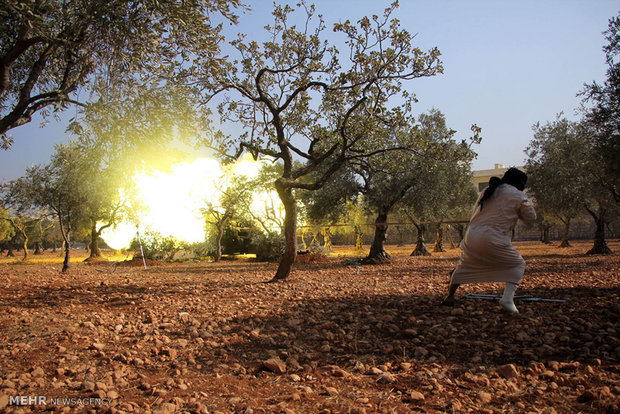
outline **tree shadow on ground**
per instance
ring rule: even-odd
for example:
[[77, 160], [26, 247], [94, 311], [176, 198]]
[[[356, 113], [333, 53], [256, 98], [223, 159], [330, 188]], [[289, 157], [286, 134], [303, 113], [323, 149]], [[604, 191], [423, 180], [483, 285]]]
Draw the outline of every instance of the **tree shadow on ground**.
[[377, 363], [388, 361], [416, 360], [454, 364], [464, 367], [513, 363], [527, 364], [533, 361], [591, 361], [596, 358], [617, 361], [618, 338], [609, 332], [618, 332], [619, 297], [617, 288], [590, 288], [584, 287], [568, 289], [533, 289], [523, 292], [539, 297], [549, 297], [569, 299], [566, 303], [517, 303], [522, 312], [516, 317], [502, 313], [497, 302], [491, 301], [461, 299], [455, 309], [438, 306], [440, 298], [436, 296], [367, 296], [299, 301], [291, 304], [276, 315], [261, 317], [237, 318], [226, 324], [225, 337], [236, 338], [227, 345], [229, 357], [241, 361], [250, 356], [260, 359], [272, 355], [291, 358], [302, 364], [335, 365], [353, 367], [357, 361]]

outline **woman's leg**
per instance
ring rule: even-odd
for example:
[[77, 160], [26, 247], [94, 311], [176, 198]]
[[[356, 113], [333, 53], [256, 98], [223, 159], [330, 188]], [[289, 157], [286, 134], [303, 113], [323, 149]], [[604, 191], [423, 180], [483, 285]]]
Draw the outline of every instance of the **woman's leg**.
[[[452, 283], [452, 279], [451, 281], [448, 288], [448, 294], [444, 299], [442, 302], [442, 305], [447, 306], [453, 306], [455, 302], [455, 300], [454, 296], [460, 284], [456, 284]], [[451, 280], [453, 274], [456, 269], [456, 268], [450, 272]]]
[[504, 292], [502, 297], [499, 301], [500, 305], [507, 311], [511, 313], [518, 313], [518, 309], [516, 307], [514, 303], [514, 295], [517, 288], [519, 284], [507, 282], [505, 286]]

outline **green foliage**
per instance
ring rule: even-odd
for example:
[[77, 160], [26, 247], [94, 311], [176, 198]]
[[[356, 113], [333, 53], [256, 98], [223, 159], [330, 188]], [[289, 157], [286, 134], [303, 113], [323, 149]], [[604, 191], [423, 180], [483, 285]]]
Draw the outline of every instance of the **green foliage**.
[[558, 115], [556, 120], [542, 125], [538, 123], [533, 126], [534, 136], [526, 150], [528, 157], [525, 167], [529, 176], [526, 190], [533, 196], [539, 215], [564, 220], [569, 220], [577, 215], [584, 207], [584, 196], [587, 192], [590, 184], [588, 169], [589, 148], [581, 133], [580, 125]]
[[163, 236], [158, 232], [147, 230], [144, 234], [140, 236], [140, 241], [135, 237], [129, 248], [137, 252], [137, 257], [141, 257], [141, 251], [146, 259], [171, 261], [177, 252], [187, 247], [187, 243], [180, 241], [172, 236]]
[[312, 253], [318, 255], [322, 257], [328, 257], [331, 251], [330, 249], [320, 245], [321, 244], [313, 243], [309, 246], [308, 250]]
[[9, 218], [9, 211], [1, 207], [0, 208], [0, 242], [3, 241], [10, 240], [14, 236], [14, 232], [13, 228], [10, 223]]
[[284, 252], [285, 246], [285, 238], [279, 233], [273, 233], [255, 232], [252, 236], [252, 242], [256, 250], [256, 257], [257, 261], [278, 261]]
[[[222, 239], [222, 253], [227, 254], [245, 254], [249, 252], [249, 249], [252, 243], [251, 234], [259, 230], [257, 229], [251, 230], [247, 228], [252, 224], [248, 221], [244, 221], [225, 227]], [[245, 229], [239, 230], [237, 226], [243, 227]]]
[[[113, 89], [116, 103], [150, 97], [140, 92], [164, 87], [169, 83], [180, 83], [196, 72], [188, 69], [190, 58], [216, 65], [217, 60], [212, 58], [219, 52], [221, 27], [210, 20], [219, 15], [235, 21], [232, 10], [240, 5], [238, 0], [209, 0], [193, 2], [180, 2], [173, 0], [146, 0], [107, 2], [96, 0], [64, 0], [30, 1], [0, 1], [0, 61], [0, 144], [7, 149], [12, 142], [6, 131], [29, 122], [35, 112], [60, 111], [79, 97], [99, 99]], [[154, 105], [150, 110], [158, 112]]]
[[[316, 14], [315, 8], [302, 1], [296, 7], [274, 5], [274, 23], [266, 27], [269, 41], [261, 43], [242, 35], [231, 43], [238, 51], [238, 57], [212, 79], [211, 90], [227, 93], [218, 108], [222, 121], [242, 124], [246, 132], [233, 139], [222, 135], [214, 135], [208, 139], [208, 145], [221, 153], [236, 157], [248, 150], [253, 156], [266, 155], [281, 163], [282, 169], [275, 185], [286, 211], [284, 230], [286, 241], [286, 252], [274, 279], [284, 279], [289, 275], [296, 251], [297, 200], [293, 190], [301, 189], [313, 191], [322, 187], [349, 160], [363, 160], [370, 155], [393, 149], [393, 143], [385, 140], [390, 131], [406, 125], [411, 121], [409, 111], [415, 99], [403, 86], [404, 82], [441, 73], [440, 53], [435, 47], [426, 52], [413, 45], [414, 36], [401, 28], [399, 22], [392, 15], [399, 5], [395, 1], [382, 14], [362, 18], [356, 23], [346, 21], [334, 25], [333, 30], [339, 39], [328, 41], [325, 36], [326, 27], [321, 16]], [[340, 55], [337, 45], [341, 45], [346, 51]]]
[[603, 49], [608, 67], [606, 73], [606, 79], [603, 84], [593, 83], [586, 86], [582, 94], [586, 103], [592, 103], [591, 107], [586, 110], [585, 120], [589, 125], [593, 150], [598, 159], [596, 166], [602, 173], [598, 179], [612, 194], [616, 202], [620, 202], [620, 14], [609, 20], [608, 30], [604, 32], [607, 43]]

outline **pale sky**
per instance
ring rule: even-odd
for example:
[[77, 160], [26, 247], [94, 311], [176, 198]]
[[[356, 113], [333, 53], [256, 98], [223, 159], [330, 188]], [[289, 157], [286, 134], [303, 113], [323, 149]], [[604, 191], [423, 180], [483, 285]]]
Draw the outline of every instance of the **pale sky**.
[[[606, 67], [602, 47], [605, 43], [602, 32], [607, 29], [608, 19], [619, 14], [620, 4], [615, 0], [401, 0], [399, 9], [395, 15], [405, 29], [417, 34], [414, 43], [424, 50], [437, 45], [442, 54], [444, 74], [431, 78], [415, 80], [406, 84], [407, 90], [415, 93], [419, 101], [414, 108], [416, 115], [435, 107], [445, 114], [448, 126], [457, 131], [457, 137], [465, 138], [470, 135], [469, 127], [473, 122], [482, 128], [482, 143], [474, 148], [479, 156], [472, 165], [475, 170], [492, 168], [493, 164], [522, 165], [526, 157], [524, 151], [532, 137], [532, 124], [552, 121], [559, 112], [572, 119], [580, 118], [575, 112], [580, 105], [580, 98], [576, 96], [585, 83], [604, 80]], [[75, 114], [75, 109], [68, 109], [59, 122], [52, 119], [41, 129], [39, 117], [29, 124], [9, 131], [15, 142], [9, 151], [0, 150], [0, 181], [20, 177], [30, 165], [49, 162], [55, 144], [70, 139], [64, 131], [66, 120]], [[363, 15], [380, 14], [389, 3], [376, 0], [316, 0], [317, 11], [323, 15], [328, 24], [347, 19], [354, 21]], [[253, 12], [241, 17], [239, 26], [226, 29], [236, 32], [258, 33], [264, 25], [270, 23], [271, 1], [247, 0]]]

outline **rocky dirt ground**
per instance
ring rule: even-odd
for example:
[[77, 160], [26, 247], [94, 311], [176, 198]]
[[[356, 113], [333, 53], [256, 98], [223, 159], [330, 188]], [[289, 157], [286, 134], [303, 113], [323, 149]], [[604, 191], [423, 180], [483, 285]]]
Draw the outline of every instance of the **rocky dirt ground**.
[[[585, 256], [592, 242], [577, 242], [568, 250], [536, 243], [515, 243], [528, 263], [526, 276], [519, 292], [543, 298], [565, 299], [566, 303], [516, 302], [521, 314], [513, 317], [500, 312], [497, 302], [461, 298], [454, 309], [438, 306], [459, 251], [455, 249], [424, 258], [407, 256], [412, 246], [393, 249], [394, 259], [390, 264], [357, 267], [350, 258], [335, 253], [327, 262], [298, 263], [289, 282], [268, 283], [277, 265], [238, 260], [215, 263], [152, 264], [148, 269], [111, 262], [75, 263], [68, 274], [59, 274], [59, 263], [39, 259], [27, 265], [3, 258], [0, 264], [0, 412], [96, 412], [219, 413], [393, 413], [418, 412], [535, 413], [620, 412], [620, 255]], [[466, 286], [460, 293], [500, 293], [501, 285]], [[611, 250], [620, 252], [620, 241], [610, 241]]]

